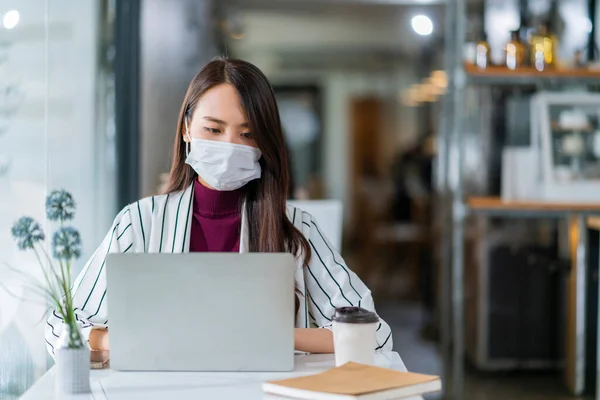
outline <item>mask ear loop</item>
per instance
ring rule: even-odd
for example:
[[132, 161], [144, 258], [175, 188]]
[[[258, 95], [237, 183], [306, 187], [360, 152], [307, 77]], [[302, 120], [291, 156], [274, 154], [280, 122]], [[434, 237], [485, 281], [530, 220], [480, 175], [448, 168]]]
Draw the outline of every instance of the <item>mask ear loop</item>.
[[185, 125], [186, 133], [185, 133], [188, 140], [189, 141], [185, 141], [186, 147], [186, 157], [189, 156], [190, 151], [190, 147], [191, 139], [189, 132], [189, 129], [187, 117], [184, 117], [184, 121]]

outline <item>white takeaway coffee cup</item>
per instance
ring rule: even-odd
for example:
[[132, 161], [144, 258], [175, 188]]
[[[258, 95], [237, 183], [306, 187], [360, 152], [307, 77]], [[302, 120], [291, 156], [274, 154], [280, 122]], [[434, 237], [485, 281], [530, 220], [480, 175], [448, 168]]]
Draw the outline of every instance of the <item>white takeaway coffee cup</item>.
[[376, 330], [379, 318], [375, 313], [359, 307], [342, 307], [336, 309], [333, 319], [334, 350], [335, 352], [336, 366], [340, 366], [350, 362], [352, 362], [369, 365], [373, 365], [375, 360], [376, 336]]

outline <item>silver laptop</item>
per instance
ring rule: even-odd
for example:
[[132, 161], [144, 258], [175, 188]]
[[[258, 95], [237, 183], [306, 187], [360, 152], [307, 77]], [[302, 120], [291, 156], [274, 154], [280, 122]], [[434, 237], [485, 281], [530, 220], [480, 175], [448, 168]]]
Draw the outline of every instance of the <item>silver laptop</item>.
[[109, 317], [110, 355], [111, 368], [118, 370], [157, 371], [291, 371], [294, 364], [294, 280], [295, 262], [292, 254], [230, 253], [191, 253], [187, 254], [109, 254], [106, 261], [107, 285], [107, 308]]

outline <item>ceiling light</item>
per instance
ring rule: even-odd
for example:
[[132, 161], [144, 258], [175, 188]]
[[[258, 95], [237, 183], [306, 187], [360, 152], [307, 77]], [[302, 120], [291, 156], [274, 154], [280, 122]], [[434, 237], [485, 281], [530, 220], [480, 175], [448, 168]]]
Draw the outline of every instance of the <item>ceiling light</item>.
[[12, 10], [5, 13], [2, 19], [3, 26], [7, 29], [11, 29], [15, 27], [19, 22], [20, 17], [19, 12], [15, 10]]
[[418, 34], [422, 36], [426, 36], [432, 34], [433, 30], [433, 25], [432, 20], [428, 17], [424, 15], [418, 15], [413, 17], [411, 21], [411, 25], [414, 31]]

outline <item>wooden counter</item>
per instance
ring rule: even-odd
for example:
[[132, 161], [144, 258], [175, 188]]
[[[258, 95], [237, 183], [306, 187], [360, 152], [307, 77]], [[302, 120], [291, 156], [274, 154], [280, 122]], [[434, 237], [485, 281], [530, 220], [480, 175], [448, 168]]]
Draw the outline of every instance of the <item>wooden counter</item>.
[[576, 213], [600, 213], [600, 202], [596, 203], [569, 203], [559, 202], [537, 201], [505, 201], [498, 197], [469, 197], [467, 201], [468, 207], [475, 211], [503, 211], [517, 210], [520, 211], [555, 212]]
[[588, 228], [596, 230], [600, 230], [600, 216], [592, 216], [587, 219], [587, 224]]

